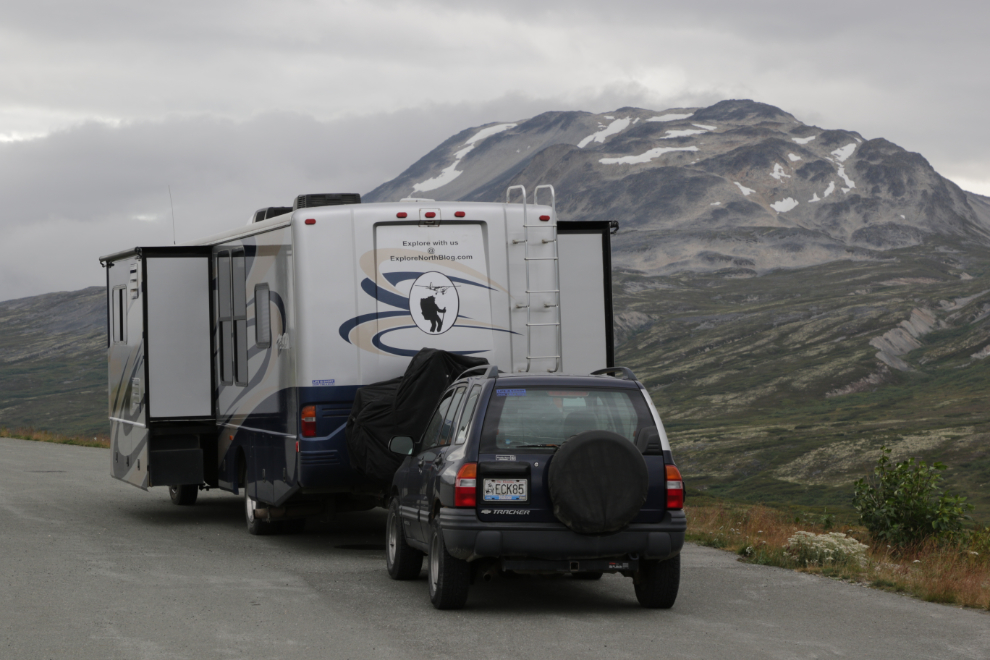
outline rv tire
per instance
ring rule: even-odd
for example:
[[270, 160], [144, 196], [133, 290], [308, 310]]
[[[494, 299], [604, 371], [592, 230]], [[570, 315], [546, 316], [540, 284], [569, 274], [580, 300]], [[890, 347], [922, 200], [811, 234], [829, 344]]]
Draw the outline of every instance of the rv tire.
[[175, 485], [169, 486], [169, 493], [171, 501], [175, 504], [181, 506], [191, 506], [195, 504], [197, 500], [199, 488], [197, 484], [187, 484], [183, 485]]
[[253, 535], [270, 535], [279, 532], [279, 523], [265, 521], [255, 516], [255, 512], [257, 508], [257, 501], [248, 494], [248, 489], [244, 486], [245, 514], [246, 524], [248, 532]]

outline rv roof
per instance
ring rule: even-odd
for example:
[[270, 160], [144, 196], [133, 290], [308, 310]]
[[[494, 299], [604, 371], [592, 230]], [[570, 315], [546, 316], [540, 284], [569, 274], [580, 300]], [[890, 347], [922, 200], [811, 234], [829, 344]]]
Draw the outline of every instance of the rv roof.
[[[358, 205], [346, 205], [308, 208], [302, 209], [220, 233], [215, 234], [181, 244], [190, 246], [199, 245], [215, 245], [239, 238], [261, 233], [290, 225], [293, 217], [311, 216], [315, 214], [360, 212], [363, 216], [376, 208], [389, 209], [408, 207], [409, 201], [404, 200], [400, 202], [371, 203]], [[437, 208], [451, 208], [506, 207], [505, 203], [475, 202], [433, 202]], [[535, 205], [529, 204], [529, 208], [540, 208]]]

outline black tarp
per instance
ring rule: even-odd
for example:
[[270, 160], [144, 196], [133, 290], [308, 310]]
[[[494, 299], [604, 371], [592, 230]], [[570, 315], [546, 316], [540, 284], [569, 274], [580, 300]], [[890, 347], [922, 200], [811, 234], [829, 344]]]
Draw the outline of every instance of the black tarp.
[[418, 442], [442, 393], [467, 368], [489, 364], [485, 359], [457, 355], [437, 349], [424, 348], [413, 357], [402, 377], [365, 386], [358, 389], [345, 432], [352, 468], [387, 487], [403, 458], [389, 451], [388, 442], [394, 436], [409, 436]]

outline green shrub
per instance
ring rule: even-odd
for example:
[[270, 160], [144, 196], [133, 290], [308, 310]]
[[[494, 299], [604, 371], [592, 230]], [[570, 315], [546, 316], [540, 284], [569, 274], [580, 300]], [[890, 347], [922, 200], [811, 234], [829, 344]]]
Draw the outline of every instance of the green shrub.
[[904, 546], [930, 538], [943, 539], [953, 538], [961, 532], [965, 513], [973, 508], [964, 497], [941, 492], [939, 486], [942, 476], [940, 472], [947, 467], [937, 461], [930, 466], [914, 457], [893, 466], [890, 456], [891, 450], [881, 446], [881, 454], [871, 477], [861, 479], [856, 482], [853, 504], [874, 539], [898, 546]]

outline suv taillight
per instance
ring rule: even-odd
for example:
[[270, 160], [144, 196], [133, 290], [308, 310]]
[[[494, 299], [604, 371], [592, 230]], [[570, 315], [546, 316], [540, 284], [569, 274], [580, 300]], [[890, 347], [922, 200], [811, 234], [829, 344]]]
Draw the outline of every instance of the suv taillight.
[[454, 497], [454, 503], [455, 507], [476, 507], [477, 473], [477, 463], [465, 463], [458, 471], [455, 482]]
[[678, 469], [673, 465], [666, 465], [666, 509], [682, 509], [685, 501], [683, 481]]
[[303, 437], [315, 437], [317, 433], [316, 414], [316, 406], [303, 406], [301, 413], [301, 433]]

